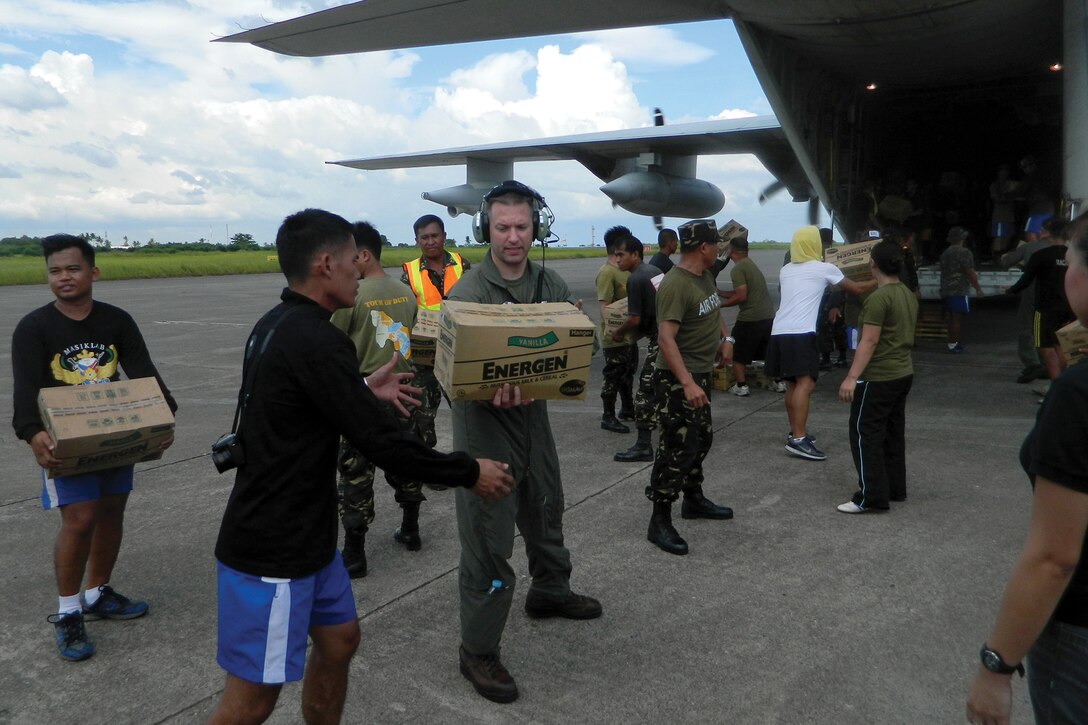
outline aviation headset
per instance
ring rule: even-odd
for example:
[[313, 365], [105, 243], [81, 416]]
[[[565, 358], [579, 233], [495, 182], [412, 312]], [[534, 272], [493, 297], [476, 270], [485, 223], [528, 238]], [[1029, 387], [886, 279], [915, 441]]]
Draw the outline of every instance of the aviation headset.
[[554, 214], [546, 202], [543, 196], [529, 186], [514, 180], [507, 180], [494, 187], [484, 196], [479, 211], [473, 216], [472, 227], [473, 238], [480, 244], [490, 243], [490, 236], [488, 206], [491, 200], [512, 193], [526, 198], [530, 201], [532, 218], [532, 236], [535, 241], [545, 242], [551, 231], [551, 225], [554, 220]]

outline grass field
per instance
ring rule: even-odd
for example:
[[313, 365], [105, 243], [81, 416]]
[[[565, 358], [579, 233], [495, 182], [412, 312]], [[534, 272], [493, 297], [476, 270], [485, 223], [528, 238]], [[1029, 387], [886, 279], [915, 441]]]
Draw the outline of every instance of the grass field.
[[[273, 248], [255, 251], [213, 252], [144, 252], [136, 251], [99, 253], [96, 260], [103, 280], [269, 273], [280, 271]], [[37, 256], [0, 256], [0, 286], [45, 283], [45, 267], [43, 259]], [[603, 247], [549, 247], [546, 253], [548, 259], [603, 258], [605, 254]], [[398, 266], [406, 261], [417, 257], [419, 253], [415, 247], [394, 247], [383, 250], [382, 263], [388, 267]], [[455, 249], [471, 262], [480, 262], [487, 248], [480, 246], [459, 248]], [[537, 246], [532, 249], [532, 259], [540, 261], [542, 248]], [[753, 243], [752, 248], [783, 246], [779, 245]], [[652, 252], [652, 247], [647, 249], [647, 259]]]

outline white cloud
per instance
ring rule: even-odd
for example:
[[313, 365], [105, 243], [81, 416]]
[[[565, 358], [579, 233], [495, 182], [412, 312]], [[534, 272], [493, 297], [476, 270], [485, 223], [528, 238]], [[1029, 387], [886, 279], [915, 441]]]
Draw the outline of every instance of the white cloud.
[[738, 119], [743, 118], [755, 117], [757, 114], [751, 111], [743, 109], [725, 109], [711, 118], [718, 120]]
[[11, 65], [2, 65], [0, 69], [0, 109], [6, 107], [21, 113], [42, 109], [64, 106], [66, 101], [56, 88], [41, 78], [32, 75], [24, 69]]
[[616, 59], [637, 65], [641, 68], [675, 68], [700, 63], [714, 56], [715, 50], [684, 40], [678, 32], [672, 29], [657, 27], [638, 27], [589, 32], [574, 35], [575, 37], [589, 41], [605, 50]]

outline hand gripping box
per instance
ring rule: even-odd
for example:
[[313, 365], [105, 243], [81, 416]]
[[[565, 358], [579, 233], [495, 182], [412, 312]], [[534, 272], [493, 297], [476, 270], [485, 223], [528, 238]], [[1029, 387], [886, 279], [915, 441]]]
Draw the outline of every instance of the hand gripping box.
[[495, 305], [450, 301], [442, 302], [435, 370], [437, 379], [451, 400], [490, 400], [498, 387], [505, 383], [520, 385], [523, 396], [539, 399], [584, 399], [596, 325], [593, 321], [570, 303], [559, 303]]
[[411, 357], [410, 362], [415, 365], [433, 367], [435, 363], [440, 314], [436, 311], [423, 309], [418, 309], [416, 322], [411, 331]]
[[1069, 365], [1079, 363], [1086, 356], [1078, 353], [1079, 350], [1088, 348], [1088, 329], [1081, 325], [1079, 321], [1075, 320], [1056, 331], [1056, 337]]
[[61, 465], [47, 471], [50, 477], [83, 473], [158, 459], [163, 455], [158, 445], [174, 433], [174, 418], [156, 379], [150, 377], [87, 385], [75, 385], [43, 388], [38, 395], [39, 409], [44, 426], [55, 442], [54, 456], [62, 461]]
[[873, 279], [869, 265], [873, 247], [882, 240], [876, 239], [863, 242], [831, 247], [825, 251], [825, 261], [834, 265], [843, 271], [844, 275], [855, 282], [863, 282]]

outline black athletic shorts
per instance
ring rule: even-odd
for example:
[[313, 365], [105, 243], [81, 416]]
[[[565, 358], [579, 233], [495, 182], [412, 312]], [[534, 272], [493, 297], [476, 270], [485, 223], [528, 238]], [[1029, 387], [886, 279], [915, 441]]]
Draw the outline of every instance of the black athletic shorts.
[[819, 377], [819, 357], [816, 332], [811, 333], [774, 335], [770, 337], [767, 351], [765, 373], [773, 379], [783, 379], [794, 381], [799, 377], [808, 376], [815, 380]]
[[1033, 340], [1036, 348], [1053, 347], [1059, 346], [1056, 331], [1073, 320], [1072, 316], [1066, 310], [1036, 310], [1033, 316]]
[[731, 334], [736, 340], [733, 351], [733, 361], [741, 364], [748, 365], [754, 360], [765, 360], [767, 349], [774, 318], [770, 319], [751, 321], [736, 321], [733, 326]]

